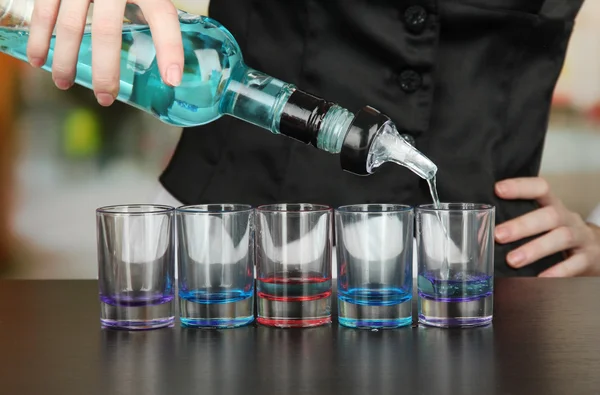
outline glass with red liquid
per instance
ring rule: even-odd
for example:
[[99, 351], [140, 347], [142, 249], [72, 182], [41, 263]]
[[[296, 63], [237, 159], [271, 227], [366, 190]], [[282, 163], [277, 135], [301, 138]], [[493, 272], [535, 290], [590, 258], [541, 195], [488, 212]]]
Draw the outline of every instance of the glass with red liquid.
[[285, 204], [263, 205], [256, 209], [256, 250], [258, 307], [257, 322], [264, 325], [286, 328], [293, 327], [312, 327], [331, 323], [331, 299], [332, 287], [331, 274], [332, 244], [332, 209], [324, 205], [300, 203], [296, 204]]

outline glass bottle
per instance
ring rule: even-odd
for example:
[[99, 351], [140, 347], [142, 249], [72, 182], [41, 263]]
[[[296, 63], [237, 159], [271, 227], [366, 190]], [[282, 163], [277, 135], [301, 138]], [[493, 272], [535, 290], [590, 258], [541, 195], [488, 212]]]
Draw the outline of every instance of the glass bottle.
[[[402, 138], [389, 118], [371, 107], [365, 107], [355, 114], [340, 106], [299, 90], [295, 86], [248, 67], [244, 62], [240, 48], [231, 33], [223, 26], [211, 18], [179, 12], [185, 59], [182, 82], [177, 88], [163, 83], [157, 64], [156, 53], [150, 29], [137, 6], [128, 5], [123, 23], [120, 77], [118, 100], [151, 114], [167, 124], [183, 127], [206, 125], [225, 115], [232, 116], [277, 134], [285, 135], [333, 154], [340, 154], [342, 168], [355, 174], [366, 175], [373, 173], [382, 163], [391, 161], [407, 167], [423, 178], [432, 178], [437, 169], [434, 164]], [[35, 0], [0, 0], [0, 51], [26, 62], [30, 21]], [[77, 65], [75, 83], [92, 89], [91, 23], [87, 23], [83, 37]], [[53, 36], [44, 70], [51, 71], [55, 38]], [[390, 153], [386, 146], [392, 142], [396, 150]]]

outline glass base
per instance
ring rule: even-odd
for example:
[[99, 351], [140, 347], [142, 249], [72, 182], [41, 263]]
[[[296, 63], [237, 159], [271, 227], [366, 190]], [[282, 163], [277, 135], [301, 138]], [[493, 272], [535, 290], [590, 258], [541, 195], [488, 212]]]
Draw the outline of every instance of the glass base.
[[420, 296], [418, 301], [419, 311], [419, 323], [424, 325], [437, 327], [448, 328], [458, 327], [463, 328], [485, 326], [491, 324], [493, 317], [493, 295], [471, 300], [451, 301], [439, 301], [434, 299], [430, 299]]
[[317, 300], [289, 301], [285, 301], [275, 300], [264, 297], [258, 297], [258, 313], [257, 322], [263, 325], [283, 328], [302, 327], [312, 327], [331, 323], [331, 295]]
[[179, 298], [180, 314], [180, 320], [182, 324], [187, 327], [226, 328], [231, 328], [243, 326], [253, 322], [254, 318], [254, 297], [251, 296], [245, 299], [232, 302], [220, 303], [200, 303]]
[[101, 302], [101, 325], [106, 328], [130, 330], [146, 330], [166, 327], [170, 327], [174, 325], [174, 305], [172, 301], [156, 305], [134, 306], [127, 306], [113, 305]]
[[174, 325], [174, 317], [170, 317], [163, 319], [159, 319], [147, 321], [118, 321], [105, 319], [101, 319], [101, 324], [103, 328], [111, 329], [132, 330], [149, 330], [175, 326]]
[[342, 317], [338, 318], [340, 325], [347, 327], [359, 329], [391, 329], [403, 327], [408, 326], [412, 324], [412, 316], [404, 318], [398, 319], [374, 320], [370, 320], [350, 319]]
[[427, 317], [423, 315], [419, 315], [419, 323], [428, 326], [436, 327], [441, 328], [462, 328], [477, 327], [486, 326], [492, 323], [492, 317], [472, 318], [462, 318], [458, 319], [454, 318], [450, 319], [439, 319]]
[[339, 323], [344, 326], [363, 329], [396, 328], [412, 324], [412, 298], [401, 303], [390, 305], [375, 305], [355, 304], [338, 298]]
[[257, 322], [262, 325], [281, 328], [305, 328], [326, 325], [331, 323], [331, 317], [327, 317], [314, 319], [280, 319], [274, 318], [258, 317]]
[[234, 318], [236, 319], [223, 318], [201, 319], [180, 318], [182, 326], [192, 328], [207, 328], [224, 329], [240, 327], [248, 325], [254, 321], [254, 316], [253, 316]]

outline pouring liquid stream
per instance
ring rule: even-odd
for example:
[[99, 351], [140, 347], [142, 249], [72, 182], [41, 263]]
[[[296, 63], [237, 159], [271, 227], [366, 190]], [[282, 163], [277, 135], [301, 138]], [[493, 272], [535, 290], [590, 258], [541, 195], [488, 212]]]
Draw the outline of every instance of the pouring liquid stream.
[[375, 169], [384, 163], [391, 162], [405, 167], [412, 171], [420, 177], [427, 181], [432, 199], [438, 221], [443, 234], [441, 248], [444, 252], [441, 267], [441, 275], [442, 279], [447, 280], [449, 276], [449, 268], [448, 259], [450, 238], [447, 230], [442, 220], [440, 209], [441, 205], [438, 195], [436, 181], [437, 166], [428, 158], [420, 152], [401, 136], [392, 122], [384, 125], [378, 135], [374, 140], [370, 150], [367, 165], [370, 171]]
[[[436, 214], [438, 220], [441, 228], [444, 234], [442, 247], [444, 252], [443, 259], [440, 272], [443, 280], [448, 280], [449, 276], [449, 270], [448, 257], [449, 253], [448, 248], [448, 244], [451, 240], [447, 230], [443, 223], [440, 211], [437, 211]], [[441, 207], [441, 205], [437, 191], [436, 178], [435, 174], [433, 177], [427, 180], [429, 187], [434, 206], [435, 209], [439, 210]]]
[[437, 190], [436, 180], [436, 176], [434, 175], [433, 177], [427, 180], [427, 181], [434, 206], [437, 210], [441, 208], [441, 204], [439, 198]]

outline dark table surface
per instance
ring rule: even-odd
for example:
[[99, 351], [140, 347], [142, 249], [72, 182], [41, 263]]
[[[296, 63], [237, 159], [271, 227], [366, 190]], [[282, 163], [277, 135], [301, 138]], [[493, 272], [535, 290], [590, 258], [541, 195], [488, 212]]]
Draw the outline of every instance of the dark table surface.
[[477, 329], [447, 330], [415, 326], [393, 330], [367, 331], [339, 327], [335, 319], [332, 325], [309, 329], [278, 329], [256, 326], [227, 330], [182, 329], [178, 324], [173, 328], [144, 332], [104, 330], [99, 327], [99, 310], [96, 281], [0, 281], [0, 394], [80, 395], [229, 394], [243, 395], [334, 394], [386, 395], [391, 394], [562, 394], [600, 394], [600, 278], [556, 279], [511, 278], [496, 280], [494, 321], [492, 326]]

